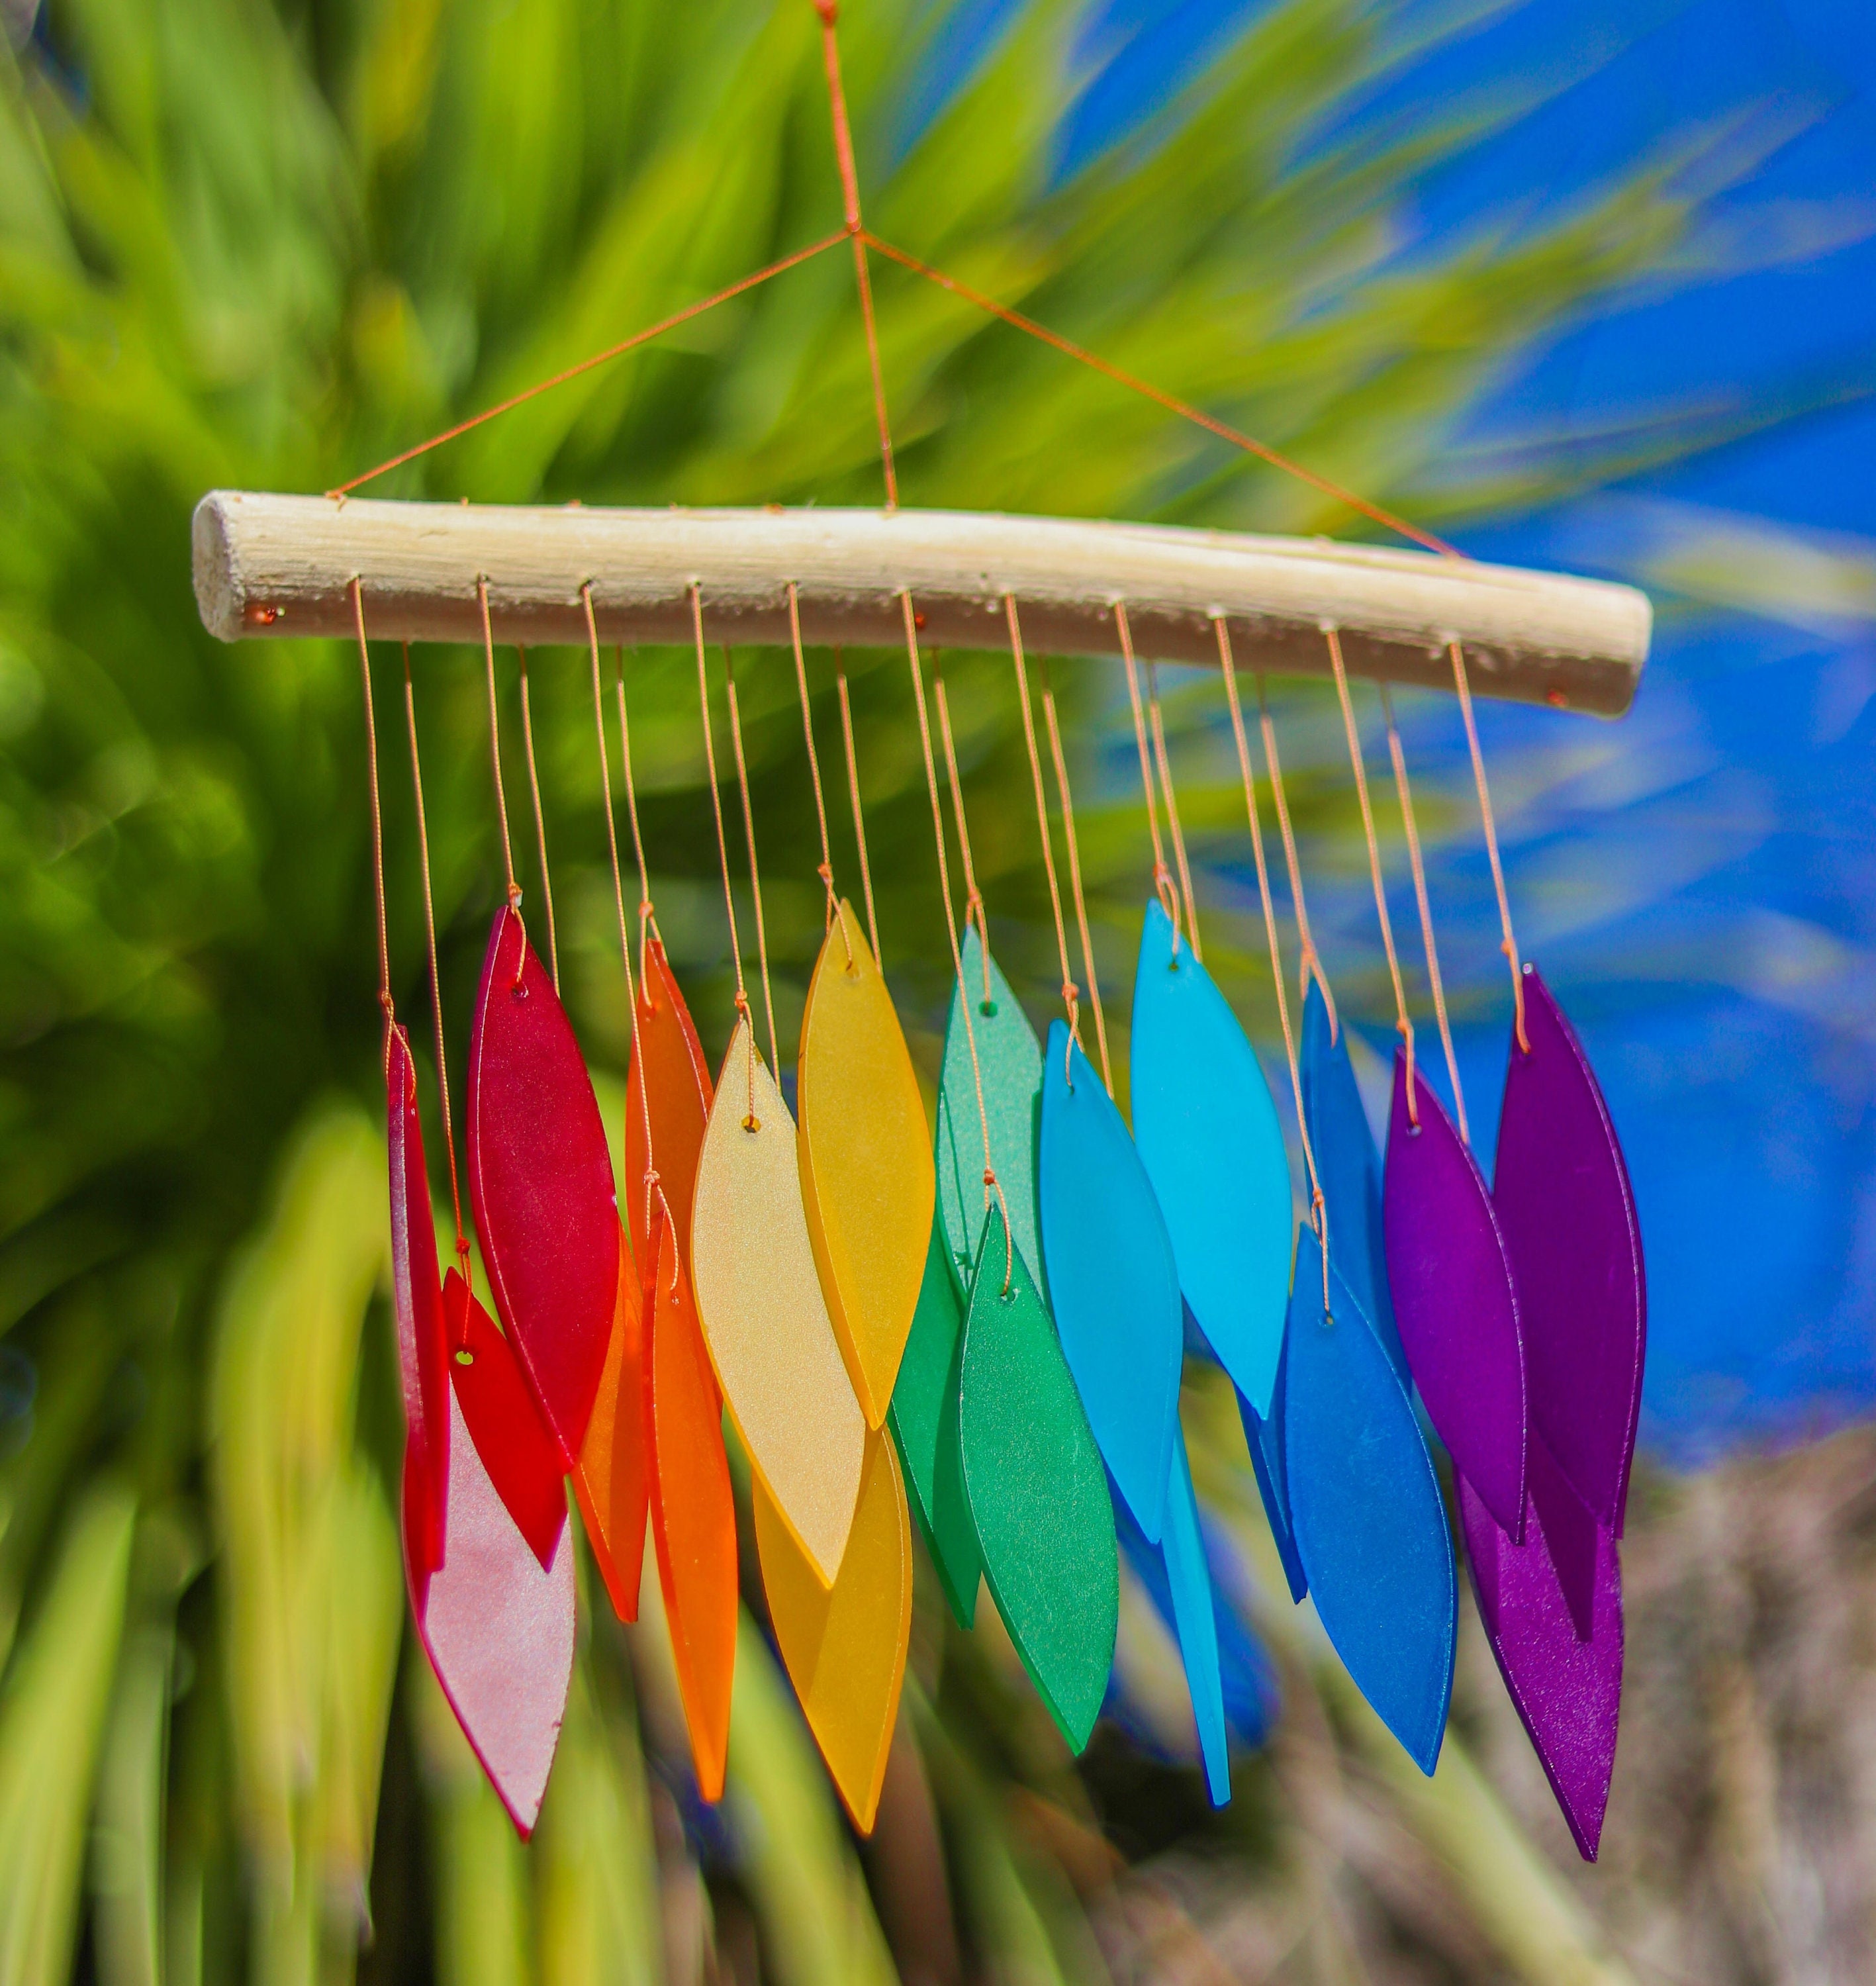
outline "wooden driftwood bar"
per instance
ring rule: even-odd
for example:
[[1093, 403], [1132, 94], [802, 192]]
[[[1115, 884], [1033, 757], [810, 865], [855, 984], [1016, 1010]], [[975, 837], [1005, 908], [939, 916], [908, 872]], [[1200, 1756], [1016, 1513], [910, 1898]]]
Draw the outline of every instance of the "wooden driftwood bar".
[[1339, 627], [1349, 671], [1367, 677], [1450, 690], [1450, 640], [1463, 641], [1474, 692], [1615, 716], [1628, 708], [1649, 648], [1652, 615], [1645, 595], [1619, 584], [1477, 563], [1413, 550], [1125, 523], [917, 510], [642, 510], [475, 506], [216, 491], [202, 499], [194, 520], [194, 581], [204, 624], [220, 638], [342, 636], [353, 631], [351, 581], [359, 580], [371, 636], [423, 642], [480, 641], [477, 579], [486, 579], [497, 641], [535, 645], [584, 643], [581, 584], [589, 582], [601, 640], [627, 644], [686, 642], [692, 638], [690, 587], [699, 586], [708, 638], [736, 645], [788, 641], [786, 584], [796, 583], [804, 639], [815, 645], [891, 646], [904, 640], [900, 593], [911, 592], [925, 641], [942, 648], [1006, 648], [1005, 593], [1016, 597], [1026, 645], [1037, 654], [1117, 655], [1113, 602], [1124, 600], [1137, 652], [1160, 661], [1216, 665], [1213, 615], [1224, 615], [1241, 665], [1279, 673], [1326, 673], [1325, 623]]

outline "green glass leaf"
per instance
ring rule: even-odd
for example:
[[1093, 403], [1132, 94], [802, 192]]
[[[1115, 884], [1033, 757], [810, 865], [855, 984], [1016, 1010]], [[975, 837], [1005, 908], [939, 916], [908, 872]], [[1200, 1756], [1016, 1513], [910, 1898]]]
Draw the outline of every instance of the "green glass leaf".
[[1012, 1260], [1002, 1214], [994, 1208], [985, 1221], [964, 1338], [959, 1440], [965, 1481], [992, 1596], [1027, 1670], [1073, 1751], [1084, 1749], [1105, 1695], [1118, 1625], [1118, 1571], [1114, 1517], [1104, 1468], [1046, 1308], [1018, 1247]]
[[[977, 932], [972, 927], [963, 941], [962, 978], [954, 992], [947, 1028], [938, 1105], [935, 1146], [938, 1207], [954, 1284], [967, 1302], [970, 1294], [970, 1273], [985, 1216], [984, 1146], [971, 1052], [974, 1037], [989, 1132], [992, 1162], [1004, 1192], [1019, 1254], [1042, 1274], [1037, 1181], [1042, 1053], [1039, 1039], [993, 958], [987, 961]], [[970, 1029], [967, 1035], [963, 1010], [969, 1001]]]
[[955, 1618], [966, 1629], [973, 1623], [982, 1560], [962, 1477], [958, 1422], [964, 1322], [951, 1280], [942, 1226], [935, 1216], [924, 1277], [887, 1416], [908, 1489], [913, 1512]]

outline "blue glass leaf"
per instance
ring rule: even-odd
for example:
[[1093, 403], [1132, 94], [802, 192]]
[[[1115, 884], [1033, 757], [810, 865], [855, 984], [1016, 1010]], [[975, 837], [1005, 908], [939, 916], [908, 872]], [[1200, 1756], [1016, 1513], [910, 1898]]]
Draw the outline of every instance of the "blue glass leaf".
[[1285, 1397], [1288, 1355], [1286, 1329], [1285, 1342], [1281, 1348], [1269, 1417], [1260, 1416], [1241, 1392], [1238, 1395], [1239, 1409], [1260, 1496], [1294, 1604], [1299, 1604], [1308, 1594], [1308, 1577], [1296, 1547], [1291, 1513], [1285, 1450]]
[[1157, 900], [1147, 907], [1137, 970], [1130, 1054], [1133, 1136], [1170, 1234], [1184, 1296], [1218, 1358], [1261, 1415], [1269, 1410], [1282, 1333], [1295, 1214], [1289, 1163], [1274, 1102], [1253, 1049], [1229, 1006], [1187, 943], [1174, 947], [1172, 924]]
[[1327, 1210], [1331, 1257], [1405, 1386], [1411, 1389], [1412, 1379], [1394, 1318], [1386, 1271], [1379, 1156], [1349, 1058], [1345, 1033], [1332, 1029], [1326, 1003], [1313, 979], [1305, 997], [1300, 1062], [1300, 1085], [1303, 1109]]
[[1438, 1483], [1406, 1392], [1339, 1275], [1332, 1277], [1331, 1311], [1324, 1314], [1322, 1251], [1312, 1230], [1300, 1230], [1288, 1332], [1284, 1446], [1295, 1539], [1319, 1617], [1349, 1674], [1366, 1699], [1425, 1772], [1432, 1774], [1440, 1749], [1452, 1686], [1457, 1616], [1455, 1553]]
[[1039, 1177], [1042, 1237], [1049, 1296], [1062, 1345], [1102, 1456], [1147, 1538], [1160, 1540], [1175, 1432], [1183, 1347], [1183, 1314], [1174, 1256], [1152, 1187], [1123, 1119], [1091, 1066], [1059, 1020], [1051, 1025], [1044, 1064]]

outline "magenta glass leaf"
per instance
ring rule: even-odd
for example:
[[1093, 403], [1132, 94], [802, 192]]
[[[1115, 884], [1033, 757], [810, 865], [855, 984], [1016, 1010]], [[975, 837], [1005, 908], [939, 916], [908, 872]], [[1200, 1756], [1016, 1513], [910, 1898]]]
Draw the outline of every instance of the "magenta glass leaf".
[[416, 1613], [419, 1632], [434, 1671], [477, 1756], [520, 1834], [526, 1840], [534, 1828], [556, 1748], [570, 1682], [575, 1631], [574, 1550], [568, 1527], [544, 1569], [510, 1516], [470, 1436], [458, 1392], [451, 1389], [446, 1560], [426, 1581]]
[[[1540, 1436], [1529, 1444], [1529, 1485], [1524, 1543], [1517, 1545], [1501, 1530], [1463, 1475], [1459, 1484], [1462, 1522], [1480, 1617], [1507, 1688], [1581, 1855], [1595, 1860], [1607, 1804], [1617, 1739], [1623, 1658], [1622, 1603], [1617, 1542], [1577, 1497]], [[1571, 1585], [1588, 1604], [1584, 1614], [1571, 1606]]]
[[494, 1303], [567, 1470], [575, 1466], [607, 1352], [616, 1296], [620, 1231], [613, 1176], [601, 1115], [572, 1028], [515, 911], [507, 906], [497, 916], [484, 964], [472, 1035], [467, 1092], [467, 1163], [473, 1207]]
[[1417, 1126], [1409, 1112], [1404, 1053], [1397, 1051], [1383, 1191], [1383, 1224], [1388, 1279], [1400, 1338], [1430, 1419], [1454, 1460], [1501, 1527], [1517, 1539], [1523, 1537], [1527, 1422], [1525, 1374], [1517, 1301], [1509, 1257], [1480, 1170], [1430, 1088], [1415, 1071]]
[[1636, 1432], [1645, 1348], [1646, 1295], [1641, 1239], [1626, 1166], [1603, 1096], [1573, 1030], [1534, 966], [1525, 966], [1524, 982], [1527, 1053], [1511, 1042], [1497, 1150], [1493, 1198], [1514, 1267], [1531, 1388], [1532, 1423], [1579, 1496], [1602, 1523], [1621, 1533]]
[[458, 1407], [482, 1464], [505, 1507], [544, 1568], [552, 1560], [568, 1515], [559, 1454], [534, 1402], [514, 1351], [453, 1267], [445, 1279], [443, 1294], [452, 1350], [450, 1370]]
[[417, 1102], [416, 1071], [406, 1034], [394, 1026], [388, 1046], [386, 1072], [393, 1296], [402, 1394], [407, 1430], [404, 1465], [407, 1571], [414, 1597], [419, 1579], [443, 1563], [445, 1551], [450, 1428], [445, 1323], [432, 1207]]

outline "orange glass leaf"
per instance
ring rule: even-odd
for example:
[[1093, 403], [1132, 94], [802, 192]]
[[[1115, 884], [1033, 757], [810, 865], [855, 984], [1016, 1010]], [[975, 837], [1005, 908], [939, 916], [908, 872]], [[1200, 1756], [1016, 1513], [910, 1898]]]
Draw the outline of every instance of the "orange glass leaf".
[[672, 1227], [661, 1219], [657, 1226], [654, 1298], [648, 1314], [653, 1462], [651, 1511], [661, 1585], [699, 1792], [707, 1802], [720, 1799], [724, 1785], [739, 1605], [736, 1514], [722, 1432], [720, 1399], [700, 1338], [689, 1283], [678, 1259]]
[[711, 1102], [712, 1086], [702, 1045], [659, 940], [653, 936], [645, 942], [638, 998], [636, 1042], [628, 1075], [625, 1139], [625, 1176], [621, 1188], [632, 1248], [640, 1263], [652, 1263], [645, 1181], [647, 1168], [645, 1135], [648, 1112], [659, 1190], [671, 1215], [686, 1274], [691, 1272], [689, 1250], [696, 1172]]
[[883, 1424], [921, 1289], [936, 1190], [931, 1133], [906, 1043], [884, 979], [870, 953], [850, 904], [843, 900], [823, 943], [804, 1007], [798, 1062], [799, 1167], [808, 1230], [836, 1338], [869, 1427]]
[[897, 1456], [888, 1436], [869, 1432], [858, 1506], [840, 1573], [831, 1590], [824, 1587], [759, 1482], [753, 1486], [754, 1529], [774, 1635], [804, 1713], [842, 1798], [861, 1833], [871, 1832], [898, 1714], [908, 1644], [913, 1580], [908, 1506]]
[[643, 1329], [643, 1297], [632, 1251], [621, 1234], [618, 1296], [607, 1359], [572, 1482], [593, 1553], [615, 1612], [624, 1622], [636, 1621], [648, 1512], [650, 1457], [649, 1406]]
[[716, 1089], [697, 1173], [691, 1256], [697, 1309], [711, 1361], [752, 1466], [826, 1586], [831, 1585], [840, 1564], [859, 1493], [866, 1425], [837, 1345], [813, 1257], [803, 1201], [795, 1123], [743, 1019], [733, 1035]]

